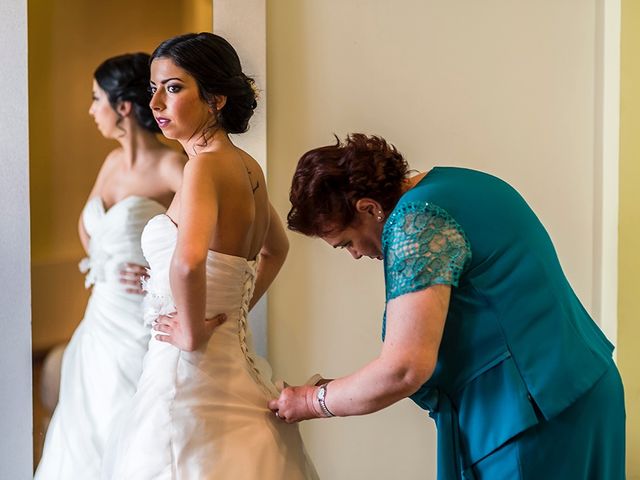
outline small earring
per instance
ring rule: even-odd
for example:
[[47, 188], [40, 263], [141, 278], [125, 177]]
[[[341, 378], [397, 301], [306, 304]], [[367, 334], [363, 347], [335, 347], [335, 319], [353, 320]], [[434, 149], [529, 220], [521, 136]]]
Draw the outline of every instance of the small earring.
[[380, 222], [384, 219], [383, 218], [382, 216], [378, 216], [377, 218], [378, 222]]

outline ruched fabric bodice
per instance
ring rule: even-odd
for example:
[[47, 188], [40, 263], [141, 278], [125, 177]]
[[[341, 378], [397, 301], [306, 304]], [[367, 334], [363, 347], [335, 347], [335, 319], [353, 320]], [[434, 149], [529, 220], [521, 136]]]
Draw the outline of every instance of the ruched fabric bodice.
[[146, 265], [140, 243], [141, 233], [148, 220], [164, 211], [164, 207], [154, 200], [139, 196], [128, 196], [106, 211], [100, 197], [96, 196], [89, 200], [82, 213], [82, 219], [86, 232], [90, 235], [89, 256], [81, 262], [81, 268], [86, 274], [86, 286], [94, 286], [84, 315], [65, 351], [62, 364], [59, 401], [48, 429], [42, 458], [36, 473], [36, 480], [82, 480], [99, 478], [105, 446], [115, 418], [121, 415], [136, 389], [149, 339], [149, 330], [143, 323], [143, 295], [127, 292], [127, 286], [120, 282], [120, 271], [124, 262]]
[[[111, 440], [103, 471], [103, 478], [123, 480], [129, 479], [144, 480], [215, 480], [240, 479], [246, 480], [315, 479], [317, 475], [305, 452], [297, 425], [289, 425], [276, 418], [267, 407], [268, 400], [277, 397], [278, 391], [271, 379], [271, 369], [268, 363], [254, 353], [247, 323], [248, 308], [255, 286], [257, 262], [209, 250], [206, 262], [206, 316], [211, 317], [224, 312], [228, 319], [214, 331], [207, 344], [192, 352], [182, 351], [170, 344], [151, 337], [137, 391], [129, 411], [119, 423], [120, 427]], [[170, 287], [169, 270], [177, 239], [177, 228], [167, 215], [159, 215], [149, 221], [142, 235], [142, 247], [150, 268], [150, 277], [145, 285], [144, 318], [149, 327], [158, 316], [175, 313], [175, 307]]]
[[81, 261], [80, 268], [86, 275], [85, 286], [101, 283], [109, 283], [111, 288], [121, 286], [118, 281], [121, 264], [126, 263], [147, 264], [142, 252], [140, 239], [144, 227], [149, 220], [165, 210], [164, 206], [155, 201], [146, 197], [136, 196], [129, 196], [113, 205], [109, 210], [105, 210], [101, 197], [95, 196], [88, 201], [82, 212], [82, 219], [85, 230], [90, 237], [88, 256]]
[[[209, 250], [206, 265], [207, 289], [207, 303], [206, 312], [208, 316], [218, 312], [222, 309], [229, 310], [240, 310], [243, 300], [252, 295], [257, 263], [243, 258]], [[161, 297], [168, 302], [171, 297], [169, 274], [170, 263], [177, 239], [177, 229], [168, 216], [164, 215], [159, 215], [149, 221], [142, 234], [141, 243], [145, 257], [149, 263], [150, 277], [145, 286], [150, 298]]]
[[[251, 336], [247, 323], [249, 303], [253, 294], [257, 270], [257, 261], [209, 250], [206, 263], [206, 317], [210, 318], [221, 313], [226, 313], [228, 320], [216, 330], [205, 350], [211, 350], [214, 344], [224, 344], [239, 347], [238, 353], [242, 353], [251, 374], [268, 396], [277, 397], [279, 393], [271, 381], [271, 369], [268, 363], [254, 353]], [[149, 221], [143, 232], [141, 242], [145, 256], [149, 264], [149, 278], [145, 285], [147, 293], [144, 303], [144, 321], [149, 325], [160, 315], [172, 314], [175, 309], [169, 281], [169, 270], [172, 256], [177, 240], [177, 229], [168, 215], [159, 215]], [[203, 351], [185, 354], [191, 357], [202, 356]], [[214, 350], [207, 355], [212, 359], [219, 354]]]

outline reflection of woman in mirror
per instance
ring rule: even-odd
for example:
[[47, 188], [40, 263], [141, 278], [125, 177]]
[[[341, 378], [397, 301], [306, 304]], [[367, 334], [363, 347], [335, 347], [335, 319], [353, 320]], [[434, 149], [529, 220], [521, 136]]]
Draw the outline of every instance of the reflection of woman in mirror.
[[89, 256], [81, 263], [81, 269], [86, 272], [86, 286], [94, 286], [84, 317], [74, 334], [63, 356], [59, 400], [47, 432], [42, 459], [35, 474], [37, 479], [85, 480], [99, 478], [104, 447], [113, 419], [134, 394], [150, 335], [143, 324], [141, 281], [145, 273], [146, 263], [140, 247], [140, 238], [143, 227], [149, 219], [165, 210], [180, 184], [185, 157], [159, 142], [157, 135], [159, 130], [149, 107], [149, 54], [137, 53], [110, 58], [100, 65], [94, 73], [93, 98], [89, 112], [103, 136], [118, 142], [120, 146], [111, 152], [104, 161], [79, 222], [80, 239]]
[[[152, 338], [131, 410], [121, 419], [105, 456], [104, 473], [110, 479], [192, 479], [293, 480], [315, 478], [314, 468], [307, 460], [298, 428], [279, 421], [267, 409], [268, 400], [278, 395], [268, 363], [254, 353], [247, 323], [248, 312], [269, 286], [285, 260], [288, 244], [283, 226], [270, 204], [262, 171], [255, 159], [234, 145], [228, 135], [244, 133], [256, 106], [254, 82], [243, 73], [237, 53], [225, 39], [210, 33], [182, 35], [163, 42], [153, 53], [151, 66], [152, 110], [165, 136], [179, 141], [189, 156], [182, 185], [166, 213], [149, 220], [142, 237], [142, 246], [150, 267], [145, 318], [154, 323], [157, 337]], [[225, 315], [227, 320], [212, 333], [219, 315]]]
[[322, 239], [335, 248], [344, 249], [356, 259], [364, 256], [384, 261], [386, 307], [382, 325], [383, 344], [379, 357], [353, 374], [316, 386], [289, 387], [269, 406], [289, 423], [319, 417], [362, 415], [377, 411], [408, 396], [435, 419], [438, 437], [438, 479], [624, 479], [625, 421], [623, 386], [612, 356], [613, 347], [583, 307], [565, 277], [548, 233], [525, 201], [512, 187], [495, 177], [470, 169], [439, 167], [410, 176], [406, 162], [396, 149], [380, 138], [353, 133], [343, 142], [311, 150], [300, 159], [292, 182], [288, 220], [290, 229]]

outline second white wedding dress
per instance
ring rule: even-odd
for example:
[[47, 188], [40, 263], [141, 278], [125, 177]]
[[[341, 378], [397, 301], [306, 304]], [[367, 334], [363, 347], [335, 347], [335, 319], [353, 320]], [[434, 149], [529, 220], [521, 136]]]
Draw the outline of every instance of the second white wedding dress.
[[[254, 289], [257, 264], [240, 257], [209, 251], [206, 263], [206, 316], [227, 313], [227, 321], [215, 330], [207, 345], [194, 352], [184, 352], [169, 344], [151, 338], [137, 392], [111, 440], [103, 471], [103, 478], [118, 480], [304, 480], [318, 478], [314, 468], [307, 456], [297, 425], [288, 425], [276, 418], [267, 407], [268, 400], [277, 397], [278, 391], [271, 379], [271, 370], [267, 362], [254, 353], [247, 323], [248, 307]], [[160, 315], [175, 312], [169, 281], [169, 269], [177, 238], [177, 228], [168, 216], [160, 215], [149, 221], [142, 235], [142, 247], [150, 268], [150, 278], [147, 285], [145, 316], [148, 324]]]
[[47, 431], [43, 454], [35, 476], [36, 480], [94, 480], [100, 477], [102, 458], [112, 425], [134, 395], [149, 337], [149, 330], [143, 324], [143, 297], [139, 294], [127, 292], [120, 279], [122, 264], [128, 262], [146, 265], [140, 245], [141, 232], [149, 219], [166, 210], [162, 205], [151, 199], [139, 196], [128, 196], [105, 211], [101, 197], [95, 196], [88, 201], [82, 213], [82, 220], [89, 237], [89, 257], [83, 260], [80, 267], [87, 275], [85, 284], [94, 286], [84, 316], [65, 350], [62, 363], [59, 400]]

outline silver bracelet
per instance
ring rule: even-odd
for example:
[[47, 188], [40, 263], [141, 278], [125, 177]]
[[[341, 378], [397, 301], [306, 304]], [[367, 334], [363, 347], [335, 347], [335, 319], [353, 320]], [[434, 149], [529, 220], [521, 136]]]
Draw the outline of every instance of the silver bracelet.
[[327, 408], [326, 403], [326, 399], [327, 387], [330, 382], [324, 384], [319, 387], [316, 394], [321, 410], [325, 417], [334, 417], [335, 415]]

